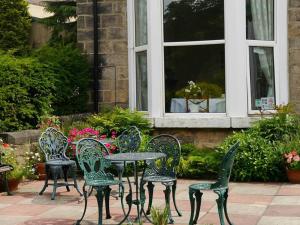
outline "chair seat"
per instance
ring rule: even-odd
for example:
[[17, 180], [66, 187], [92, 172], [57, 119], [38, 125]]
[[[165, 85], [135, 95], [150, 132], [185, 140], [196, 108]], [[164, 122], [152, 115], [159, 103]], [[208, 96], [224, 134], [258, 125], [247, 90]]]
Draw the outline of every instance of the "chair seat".
[[12, 166], [2, 164], [1, 166], [0, 164], [0, 173], [3, 172], [9, 171], [13, 169], [13, 167], [10, 167]]
[[118, 180], [88, 180], [87, 179], [86, 184], [90, 186], [95, 186], [95, 187], [99, 186], [103, 186], [118, 185], [120, 184], [120, 181]]
[[143, 179], [143, 181], [150, 182], [171, 182], [176, 181], [176, 178], [168, 176], [152, 175], [150, 176], [145, 176]]
[[215, 186], [214, 188], [213, 184], [215, 183], [200, 183], [196, 184], [193, 184], [189, 186], [189, 189], [196, 190], [217, 190], [228, 189], [228, 187], [217, 186], [217, 187]]
[[49, 160], [51, 161], [47, 161], [46, 164], [46, 165], [53, 166], [69, 166], [77, 163], [73, 160]]

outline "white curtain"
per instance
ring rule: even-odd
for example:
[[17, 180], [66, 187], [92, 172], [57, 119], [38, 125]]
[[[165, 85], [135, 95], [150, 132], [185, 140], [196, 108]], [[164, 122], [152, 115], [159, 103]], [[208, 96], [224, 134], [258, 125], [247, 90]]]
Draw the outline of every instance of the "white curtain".
[[[259, 40], [270, 41], [274, 40], [274, 0], [250, 0], [253, 26], [255, 40]], [[258, 54], [261, 67], [267, 81], [268, 85], [268, 97], [274, 96], [274, 81], [273, 66], [274, 68], [273, 61], [273, 51], [266, 51], [266, 48], [254, 47], [254, 53]]]
[[136, 46], [140, 46], [148, 44], [147, 43], [147, 0], [135, 0], [135, 26]]
[[138, 111], [147, 111], [148, 109], [148, 99], [147, 70], [147, 53], [145, 50], [144, 52], [140, 52], [136, 53], [136, 106]]

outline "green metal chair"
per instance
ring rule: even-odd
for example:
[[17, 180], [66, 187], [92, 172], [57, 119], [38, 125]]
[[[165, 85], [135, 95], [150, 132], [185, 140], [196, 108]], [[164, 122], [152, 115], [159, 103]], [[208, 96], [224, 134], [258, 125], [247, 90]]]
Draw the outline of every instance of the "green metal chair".
[[122, 188], [120, 193], [123, 212], [125, 213], [123, 202], [124, 190], [123, 184], [119, 180], [115, 180], [112, 174], [104, 172], [111, 164], [111, 160], [105, 159], [105, 156], [109, 154], [109, 152], [103, 143], [94, 139], [90, 138], [84, 138], [79, 141], [76, 146], [76, 156], [81, 169], [84, 173], [84, 177], [85, 183], [83, 187], [83, 192], [85, 203], [84, 210], [82, 216], [76, 223], [76, 225], [80, 224], [85, 215], [87, 206], [88, 192], [85, 188], [86, 184], [96, 190], [97, 194], [96, 195], [98, 206], [98, 212], [99, 216], [98, 221], [98, 225], [102, 225], [102, 217], [103, 197], [104, 195], [106, 207], [106, 217], [107, 219], [111, 218], [109, 207], [109, 199], [111, 190], [110, 185], [118, 185]]
[[[7, 193], [7, 195], [12, 195], [12, 194], [9, 189], [7, 178], [7, 172], [11, 171], [12, 169], [13, 171], [13, 167], [10, 165], [4, 164], [1, 162], [2, 154], [3, 154], [0, 150], [0, 173], [3, 184], [5, 188], [5, 190]], [[0, 141], [0, 145], [2, 144]], [[0, 140], [1, 142], [1, 138]]]
[[[40, 147], [44, 153], [46, 158], [46, 167], [45, 165], [46, 173], [46, 177], [44, 186], [39, 194], [42, 195], [45, 190], [49, 185], [53, 185], [53, 191], [51, 196], [51, 200], [55, 200], [56, 191], [57, 187], [65, 186], [68, 192], [70, 191], [69, 186], [74, 186], [80, 195], [83, 196], [79, 189], [76, 178], [76, 163], [74, 160], [70, 160], [65, 154], [68, 145], [67, 138], [60, 132], [54, 128], [50, 127], [40, 135], [39, 143]], [[73, 180], [73, 184], [68, 183], [67, 178], [70, 171], [72, 174]], [[58, 183], [58, 179], [62, 173], [64, 178], [65, 183]], [[49, 184], [48, 181], [51, 177], [53, 180], [53, 184]]]
[[[141, 142], [141, 134], [137, 127], [133, 126], [131, 126], [120, 135], [116, 140], [116, 146], [117, 146], [120, 153], [131, 152], [137, 152], [140, 146]], [[116, 168], [118, 173], [119, 180], [122, 181], [122, 179], [124, 171], [124, 163], [120, 162], [116, 162], [112, 161], [112, 166], [113, 164]], [[119, 191], [120, 193], [120, 188]]]
[[[212, 190], [218, 195], [218, 199], [216, 200], [218, 208], [219, 217], [221, 225], [225, 225], [223, 213], [225, 212], [226, 219], [230, 225], [233, 225], [229, 218], [227, 210], [228, 186], [228, 184], [236, 153], [239, 146], [239, 141], [231, 147], [225, 156], [220, 166], [217, 181], [214, 183], [203, 183], [193, 184], [189, 186], [189, 195], [191, 207], [191, 213], [190, 218], [189, 225], [197, 224], [197, 222], [200, 212], [201, 202], [202, 194], [203, 196], [202, 190]], [[196, 202], [196, 210], [195, 207], [195, 200]]]
[[176, 205], [176, 187], [177, 183], [176, 172], [176, 167], [179, 165], [181, 152], [181, 147], [179, 141], [173, 136], [165, 134], [162, 134], [155, 137], [150, 140], [146, 147], [146, 151], [151, 152], [158, 152], [165, 153], [167, 157], [154, 161], [148, 161], [147, 166], [144, 172], [144, 175], [141, 182], [141, 199], [145, 199], [145, 191], [143, 186], [148, 182], [147, 189], [148, 187], [149, 199], [148, 207], [145, 215], [149, 215], [151, 210], [152, 204], [154, 187], [154, 183], [158, 182], [163, 184], [167, 188], [164, 190], [165, 196], [165, 200], [168, 211], [169, 223], [174, 223], [174, 219], [173, 221], [170, 208], [170, 200], [171, 188], [172, 192], [173, 201], [175, 208], [179, 216], [183, 216]]

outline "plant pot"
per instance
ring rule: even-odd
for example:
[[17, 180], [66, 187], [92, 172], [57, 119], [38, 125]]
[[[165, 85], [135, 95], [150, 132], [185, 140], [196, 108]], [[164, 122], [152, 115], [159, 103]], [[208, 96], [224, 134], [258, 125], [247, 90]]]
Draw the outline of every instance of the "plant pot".
[[288, 169], [288, 168], [286, 169], [287, 175], [289, 182], [294, 183], [295, 183], [299, 184], [300, 182], [300, 170], [296, 170]]
[[38, 163], [36, 164], [36, 168], [38, 175], [38, 179], [40, 180], [44, 180], [46, 177], [45, 163]]
[[[21, 180], [19, 179], [9, 179], [8, 182], [9, 191], [12, 191], [17, 190], [19, 184]], [[0, 192], [2, 192], [6, 191], [5, 188], [3, 180], [0, 186]]]

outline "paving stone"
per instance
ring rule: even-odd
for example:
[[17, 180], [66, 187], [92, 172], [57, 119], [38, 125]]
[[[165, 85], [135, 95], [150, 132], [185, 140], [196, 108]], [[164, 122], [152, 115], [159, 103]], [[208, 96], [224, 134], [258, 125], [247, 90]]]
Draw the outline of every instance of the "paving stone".
[[18, 225], [23, 222], [29, 219], [30, 218], [32, 217], [28, 216], [17, 216], [17, 215], [13, 217], [9, 215], [1, 215], [0, 218], [0, 224], [3, 225]]
[[273, 198], [273, 202], [272, 200], [271, 205], [300, 205], [300, 196], [276, 196]]
[[300, 217], [277, 217], [263, 216], [260, 220], [257, 225], [300, 225]]
[[288, 205], [272, 205], [268, 207], [264, 214], [266, 216], [274, 216], [291, 217], [299, 217], [300, 207], [300, 206]]
[[[260, 217], [259, 216], [241, 215], [230, 215], [230, 219], [232, 222], [233, 223], [239, 225], [256, 225]], [[217, 213], [209, 213], [205, 215], [198, 220], [198, 224], [205, 225], [211, 224], [218, 225], [220, 224], [219, 219], [219, 217]], [[267, 224], [270, 225], [283, 225], [281, 224]]]
[[[247, 215], [251, 215], [260, 216], [263, 214], [267, 207], [267, 205], [251, 204], [230, 203], [229, 203], [227, 207], [228, 207], [228, 213], [230, 214]], [[217, 212], [217, 206], [215, 206], [208, 212]]]

